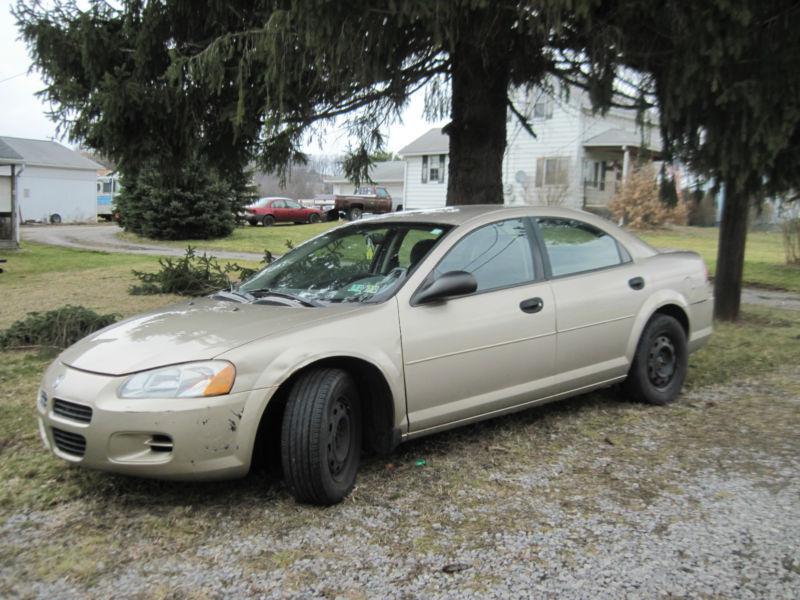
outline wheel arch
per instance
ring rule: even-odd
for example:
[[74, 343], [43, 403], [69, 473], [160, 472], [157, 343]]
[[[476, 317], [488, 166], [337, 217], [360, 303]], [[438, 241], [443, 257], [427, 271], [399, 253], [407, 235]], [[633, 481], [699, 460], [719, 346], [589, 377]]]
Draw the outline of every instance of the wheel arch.
[[662, 290], [647, 300], [636, 316], [626, 350], [626, 356], [631, 363], [639, 341], [646, 325], [655, 314], [665, 314], [674, 318], [680, 323], [689, 341], [691, 331], [691, 322], [689, 316], [689, 305], [682, 295], [670, 290]]
[[353, 377], [362, 399], [363, 423], [363, 447], [378, 453], [389, 453], [399, 444], [401, 437], [401, 430], [395, 427], [395, 399], [387, 378], [378, 366], [365, 359], [348, 355], [337, 355], [319, 358], [297, 368], [280, 383], [262, 412], [254, 441], [252, 463], [257, 464], [274, 458], [272, 454], [279, 451], [281, 424], [289, 394], [296, 381], [302, 376], [310, 371], [320, 368], [338, 368], [344, 370]]

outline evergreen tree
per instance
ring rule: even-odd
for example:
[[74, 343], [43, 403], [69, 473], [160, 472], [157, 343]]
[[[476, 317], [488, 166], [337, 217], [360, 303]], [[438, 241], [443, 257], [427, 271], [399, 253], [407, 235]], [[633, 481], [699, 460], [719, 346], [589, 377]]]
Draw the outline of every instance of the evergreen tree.
[[597, 111], [618, 104], [642, 109], [657, 103], [668, 152], [726, 185], [715, 293], [717, 316], [733, 319], [738, 313], [749, 197], [771, 190], [781, 190], [798, 181], [797, 143], [800, 139], [798, 5], [784, 0], [664, 0], [412, 0], [394, 1], [266, 0], [254, 1], [128, 0], [118, 9], [98, 0], [81, 12], [73, 0], [57, 0], [52, 11], [19, 0], [15, 13], [48, 85], [45, 92], [73, 137], [135, 169], [143, 155], [183, 158], [194, 148], [225, 174], [240, 169], [249, 153], [256, 155], [264, 170], [284, 172], [288, 165], [305, 162], [302, 144], [333, 118], [342, 120], [359, 142], [343, 164], [349, 179], [366, 179], [372, 154], [383, 150], [385, 125], [400, 114], [412, 92], [425, 87], [427, 114], [433, 118], [448, 117], [449, 153], [447, 204], [502, 203], [502, 164], [506, 143], [506, 115], [511, 113], [533, 132], [510, 98], [510, 89], [573, 84], [587, 89]]
[[[573, 30], [567, 46], [587, 48], [588, 53], [573, 62], [573, 69], [592, 63], [632, 68], [647, 75], [639, 91], [651, 95], [660, 112], [660, 122], [669, 154], [687, 162], [693, 169], [714, 179], [725, 190], [715, 280], [715, 317], [730, 320], [738, 318], [749, 207], [763, 195], [783, 192], [800, 184], [800, 36], [800, 4], [778, 0], [708, 0], [701, 2], [631, 0], [598, 3]], [[594, 80], [593, 70], [583, 71], [589, 74], [583, 82]]]

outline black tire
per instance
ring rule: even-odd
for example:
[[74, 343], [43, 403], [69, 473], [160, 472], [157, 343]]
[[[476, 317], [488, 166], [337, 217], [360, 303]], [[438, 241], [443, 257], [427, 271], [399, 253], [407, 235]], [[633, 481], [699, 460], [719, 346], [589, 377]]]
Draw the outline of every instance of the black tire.
[[49, 222], [52, 224], [60, 224], [62, 223], [62, 219], [60, 215], [61, 214], [56, 213], [49, 215]]
[[262, 225], [266, 227], [271, 226], [274, 224], [275, 220], [273, 216], [271, 215], [265, 215], [262, 219]]
[[310, 213], [308, 217], [308, 223], [310, 224], [314, 224], [320, 222], [320, 215], [316, 213]]
[[656, 405], [665, 405], [675, 401], [680, 392], [686, 377], [688, 368], [688, 352], [686, 334], [681, 324], [673, 317], [662, 314], [656, 314], [650, 319], [640, 338], [628, 376], [623, 385], [624, 389], [628, 396], [635, 400]]
[[289, 395], [283, 418], [281, 437], [281, 457], [285, 481], [291, 493], [298, 502], [322, 505], [333, 505], [347, 496], [354, 486], [360, 459], [361, 441], [361, 425], [360, 402], [355, 384], [347, 373], [339, 369], [326, 368], [311, 371], [302, 375], [294, 384]]
[[362, 209], [357, 207], [349, 208], [348, 215], [348, 221], [356, 221], [361, 219], [363, 215]]

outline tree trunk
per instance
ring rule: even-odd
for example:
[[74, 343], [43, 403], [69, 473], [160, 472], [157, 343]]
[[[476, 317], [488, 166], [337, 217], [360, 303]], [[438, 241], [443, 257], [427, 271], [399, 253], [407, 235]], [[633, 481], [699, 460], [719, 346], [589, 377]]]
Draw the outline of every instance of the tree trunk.
[[494, 53], [490, 48], [482, 47], [476, 36], [462, 35], [451, 56], [452, 65], [451, 76], [452, 94], [451, 105], [451, 122], [443, 129], [449, 136], [449, 158], [447, 200], [447, 206], [473, 204], [503, 204], [502, 175], [502, 164], [506, 143], [506, 117], [509, 77], [507, 59], [501, 47]]
[[739, 313], [749, 208], [748, 196], [737, 189], [733, 182], [727, 181], [725, 187], [725, 195], [720, 228], [716, 270], [714, 284], [714, 293], [715, 297], [714, 314], [717, 319], [732, 321], [737, 320]]

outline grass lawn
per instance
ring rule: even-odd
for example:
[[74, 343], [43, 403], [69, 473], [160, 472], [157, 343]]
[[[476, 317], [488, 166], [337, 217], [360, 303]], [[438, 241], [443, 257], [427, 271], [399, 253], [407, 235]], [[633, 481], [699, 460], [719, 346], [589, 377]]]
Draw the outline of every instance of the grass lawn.
[[[48, 310], [68, 303], [81, 304], [103, 313], [112, 312], [127, 316], [176, 301], [174, 296], [130, 296], [126, 289], [134, 281], [130, 269], [155, 269], [157, 258], [64, 249], [28, 243], [17, 253], [10, 255], [7, 271], [0, 276], [0, 292], [3, 298], [3, 309], [0, 313], [0, 327], [5, 327], [31, 310]], [[41, 450], [35, 426], [33, 401], [40, 377], [50, 358], [31, 352], [0, 352], [0, 480], [5, 482], [0, 491], [0, 515], [3, 508], [40, 507], [97, 492], [94, 488], [102, 482], [112, 485], [113, 480], [79, 470], [65, 469]], [[800, 363], [800, 312], [747, 307], [739, 324], [718, 324], [710, 346], [691, 357], [688, 388], [723, 382], [734, 377], [746, 377], [768, 372], [785, 364]]]
[[268, 227], [247, 225], [236, 229], [231, 236], [222, 239], [175, 241], [156, 241], [132, 233], [124, 232], [117, 234], [121, 239], [137, 243], [158, 244], [179, 248], [185, 248], [189, 245], [206, 249], [263, 254], [266, 250], [275, 255], [283, 255], [288, 249], [287, 240], [294, 246], [341, 223], [336, 221], [313, 224], [295, 225], [290, 223], [286, 224], [278, 224]]
[[[800, 267], [786, 264], [781, 232], [758, 232], [748, 233], [743, 280], [745, 285], [778, 289], [800, 292]], [[691, 250], [701, 254], [709, 268], [709, 273], [713, 276], [716, 266], [719, 229], [715, 228], [687, 227], [676, 227], [668, 229], [639, 234], [645, 241], [658, 248], [669, 248]]]
[[[271, 227], [251, 226], [239, 227], [229, 238], [210, 240], [194, 240], [175, 242], [157, 242], [126, 232], [117, 235], [123, 239], [140, 243], [155, 243], [183, 249], [188, 245], [211, 249], [256, 253], [261, 254], [266, 250], [278, 256], [288, 251], [287, 240], [296, 245], [341, 223], [332, 222], [313, 225], [278, 224]], [[781, 233], [777, 232], [752, 232], [748, 235], [744, 276], [744, 285], [800, 292], [800, 267], [786, 265]], [[655, 247], [691, 250], [701, 254], [709, 267], [709, 273], [713, 276], [716, 266], [716, 258], [719, 232], [717, 228], [675, 227], [669, 229], [639, 233], [641, 237]]]
[[[20, 581], [67, 584], [89, 591], [99, 580], [123, 577], [149, 560], [168, 565], [177, 555], [215, 562], [222, 532], [231, 531], [235, 539], [255, 540], [256, 555], [220, 550], [220, 556], [233, 557], [244, 575], [254, 570], [302, 573], [303, 564], [318, 564], [332, 549], [318, 547], [316, 540], [336, 518], [345, 531], [356, 531], [360, 543], [383, 547], [393, 554], [410, 558], [448, 552], [441, 528], [455, 531], [453, 544], [481, 544], [496, 532], [547, 527], [547, 518], [532, 514], [527, 504], [514, 508], [522, 497], [559, 506], [570, 514], [579, 509], [599, 519], [614, 518], [606, 504], [613, 500], [644, 511], [663, 494], [679, 495], [682, 472], [705, 472], [710, 463], [730, 465], [742, 450], [773, 453], [796, 438], [798, 382], [785, 380], [780, 367], [800, 363], [800, 312], [747, 307], [739, 324], [719, 324], [709, 346], [691, 357], [686, 397], [668, 408], [649, 407], [623, 401], [613, 389], [464, 428], [403, 445], [388, 458], [366, 457], [353, 495], [340, 506], [322, 509], [295, 504], [273, 474], [255, 473], [239, 481], [215, 483], [158, 482], [70, 468], [43, 451], [36, 426], [34, 400], [43, 371], [52, 358], [32, 352], [0, 352], [0, 550], [0, 561], [7, 576], [0, 576], [0, 597], [13, 597]], [[130, 269], [155, 269], [156, 258], [80, 251], [26, 244], [21, 252], [8, 255], [7, 271], [0, 275], [0, 328], [33, 309], [44, 310], [70, 303], [127, 315], [173, 302], [173, 296], [129, 296]], [[559, 475], [549, 483], [519, 492], [509, 481], [535, 467]], [[751, 391], [730, 400], [722, 391], [705, 399], [701, 387], [728, 381]], [[456, 524], [441, 507], [455, 507], [466, 516]], [[384, 527], [380, 516], [390, 509], [401, 516]], [[149, 596], [173, 597], [176, 591], [144, 589]], [[485, 508], [502, 504], [505, 513], [497, 516]], [[597, 468], [611, 460], [612, 470]], [[197, 549], [212, 548], [202, 558]], [[428, 464], [415, 466], [421, 456]]]

